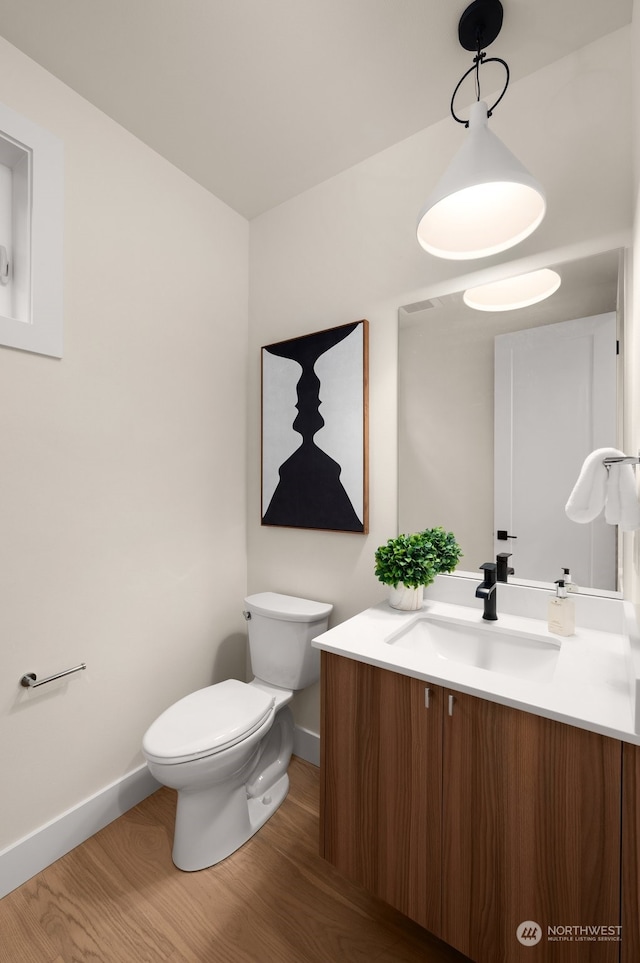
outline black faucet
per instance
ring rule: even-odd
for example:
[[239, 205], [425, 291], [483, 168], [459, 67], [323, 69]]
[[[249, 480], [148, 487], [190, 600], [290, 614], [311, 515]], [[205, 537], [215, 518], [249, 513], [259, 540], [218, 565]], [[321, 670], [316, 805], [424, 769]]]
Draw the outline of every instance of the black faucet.
[[484, 600], [484, 606], [483, 619], [492, 621], [497, 620], [497, 577], [496, 573], [497, 567], [496, 563], [492, 562], [488, 562], [480, 566], [480, 570], [484, 572], [484, 580], [476, 589], [475, 596]]
[[511, 553], [502, 552], [497, 554], [496, 558], [497, 568], [497, 581], [506, 583], [508, 580], [508, 575], [514, 575], [514, 568], [509, 566], [507, 560], [511, 557]]

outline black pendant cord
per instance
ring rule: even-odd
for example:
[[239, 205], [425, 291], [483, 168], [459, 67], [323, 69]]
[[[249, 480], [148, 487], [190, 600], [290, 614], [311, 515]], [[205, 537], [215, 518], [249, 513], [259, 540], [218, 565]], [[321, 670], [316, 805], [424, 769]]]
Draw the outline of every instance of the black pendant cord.
[[481, 48], [481, 41], [479, 36], [477, 44], [477, 51], [475, 59], [474, 57], [475, 69], [476, 67], [475, 74], [476, 100], [478, 103], [481, 99], [480, 70], [480, 66], [486, 55]]

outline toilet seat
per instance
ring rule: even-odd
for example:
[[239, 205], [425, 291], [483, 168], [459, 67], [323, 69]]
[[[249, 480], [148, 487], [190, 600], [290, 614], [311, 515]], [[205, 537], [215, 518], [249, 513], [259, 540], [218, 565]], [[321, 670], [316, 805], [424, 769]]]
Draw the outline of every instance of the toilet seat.
[[143, 751], [148, 760], [165, 764], [177, 764], [212, 755], [239, 743], [264, 724], [274, 709], [275, 697], [254, 686], [232, 679], [193, 692], [171, 706], [157, 718], [147, 731], [143, 739]]

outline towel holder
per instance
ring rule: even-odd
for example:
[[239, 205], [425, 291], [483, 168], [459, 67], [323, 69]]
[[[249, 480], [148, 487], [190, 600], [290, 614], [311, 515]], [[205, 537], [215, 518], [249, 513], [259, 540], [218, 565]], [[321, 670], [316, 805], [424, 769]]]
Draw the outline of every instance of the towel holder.
[[603, 463], [608, 472], [612, 465], [623, 464], [636, 465], [640, 463], [640, 456], [630, 456], [622, 455], [620, 456], [610, 456], [603, 459]]
[[40, 680], [41, 681], [36, 681], [37, 677], [35, 673], [28, 673], [23, 676], [20, 681], [20, 685], [26, 688], [34, 688], [53, 681], [78, 671], [86, 669], [86, 665], [84, 662], [77, 666], [60, 672]]

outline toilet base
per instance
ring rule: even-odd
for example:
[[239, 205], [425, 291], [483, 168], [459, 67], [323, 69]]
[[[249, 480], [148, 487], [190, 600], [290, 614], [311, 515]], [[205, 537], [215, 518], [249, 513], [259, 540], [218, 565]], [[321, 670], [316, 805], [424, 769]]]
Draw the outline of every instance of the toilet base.
[[[211, 823], [211, 806], [222, 800], [212, 799], [212, 793], [179, 794], [172, 858], [177, 869], [188, 872], [201, 870], [214, 865], [234, 853], [256, 833], [276, 811], [287, 796], [289, 788], [289, 778], [286, 772], [262, 797], [247, 798], [245, 787], [241, 787], [231, 795], [226, 794], [224, 810], [219, 810], [218, 819]], [[224, 821], [224, 833], [219, 829]]]
[[289, 787], [288, 767], [293, 745], [293, 719], [289, 706], [284, 706], [276, 715], [271, 729], [255, 753], [235, 776], [196, 791], [179, 790], [177, 806], [172, 859], [177, 868], [188, 872], [201, 870], [214, 865], [232, 854], [253, 836], [275, 812], [286, 798]]

